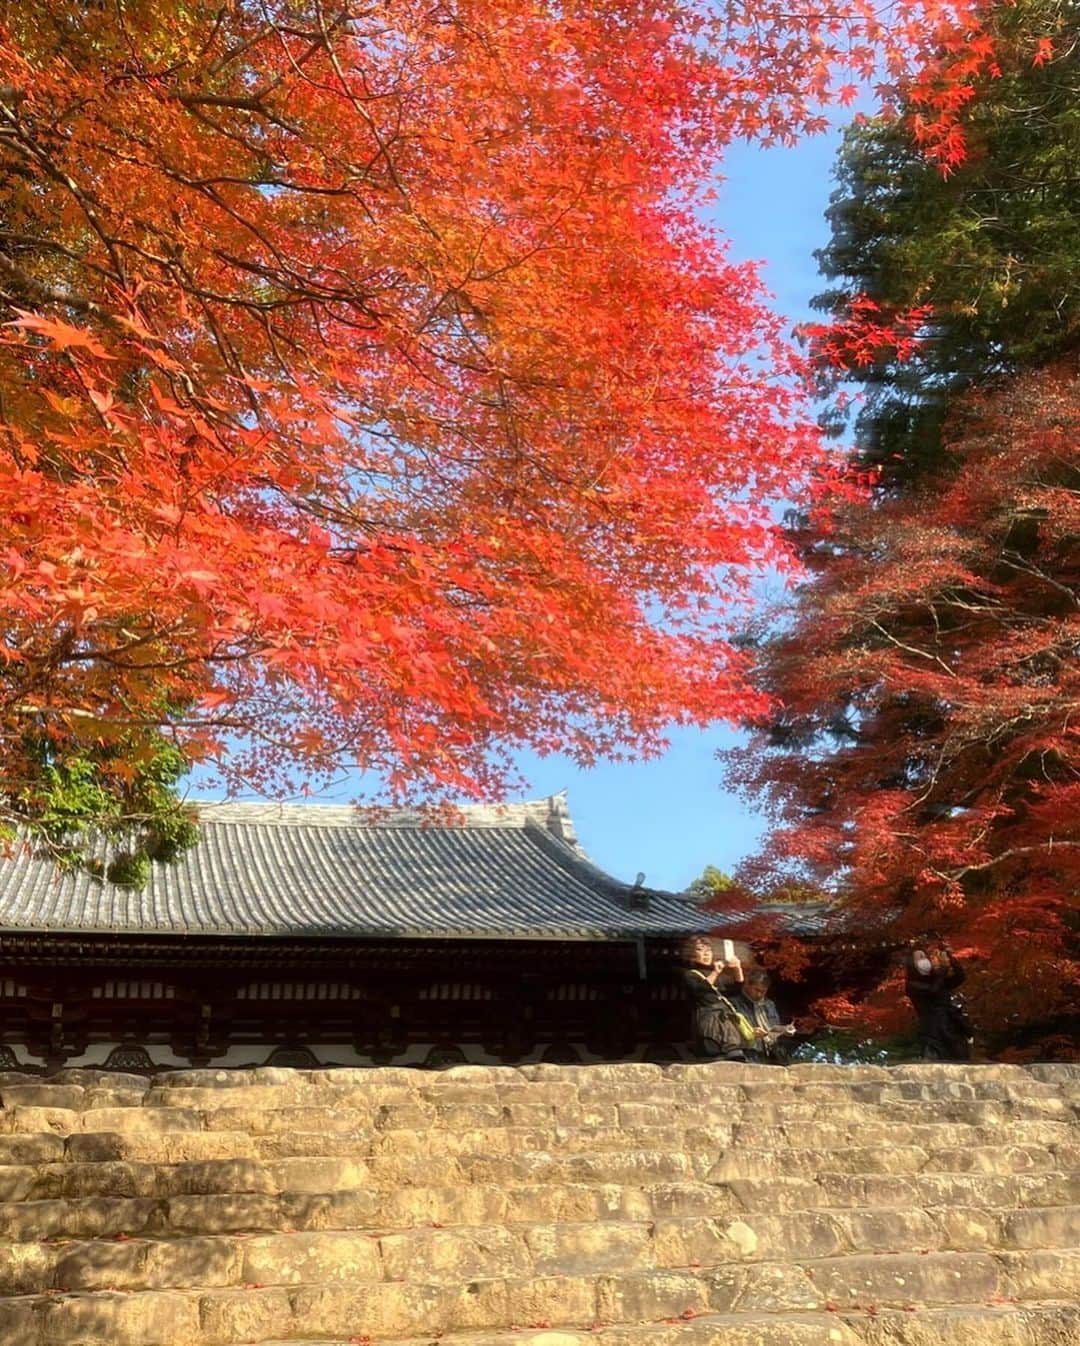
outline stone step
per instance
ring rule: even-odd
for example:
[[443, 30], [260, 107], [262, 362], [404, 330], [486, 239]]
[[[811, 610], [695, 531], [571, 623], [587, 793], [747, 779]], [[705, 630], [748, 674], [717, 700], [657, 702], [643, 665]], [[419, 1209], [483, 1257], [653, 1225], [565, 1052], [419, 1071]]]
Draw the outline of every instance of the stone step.
[[[441, 1346], [1074, 1346], [1080, 1332], [1080, 1312], [1072, 1305], [1048, 1303], [988, 1308], [971, 1307], [874, 1312], [848, 1310], [843, 1313], [775, 1315], [750, 1314], [698, 1315], [692, 1320], [677, 1319], [658, 1324], [595, 1326], [585, 1330], [512, 1328], [500, 1331], [436, 1334]], [[369, 1346], [368, 1334], [354, 1334], [348, 1338], [264, 1342], [258, 1346]], [[5, 1346], [52, 1346], [41, 1341], [39, 1323], [30, 1320], [26, 1335], [4, 1336]], [[114, 1346], [115, 1338], [83, 1334], [78, 1346]], [[431, 1336], [399, 1339], [400, 1346], [433, 1346]], [[186, 1341], [172, 1337], [170, 1346], [187, 1346]]]
[[609, 1275], [483, 1279], [443, 1285], [417, 1281], [271, 1286], [17, 1296], [0, 1301], [0, 1339], [8, 1346], [76, 1343], [80, 1346], [227, 1346], [292, 1337], [319, 1340], [365, 1336], [371, 1341], [464, 1332], [497, 1332], [509, 1326], [576, 1329], [694, 1319], [697, 1315], [741, 1313], [781, 1315], [854, 1311], [905, 1310], [905, 1306], [982, 1308], [1000, 1301], [1072, 1303], [1080, 1290], [1080, 1254], [1064, 1252], [855, 1256], [792, 1264], [744, 1263], [699, 1270], [622, 1272]]
[[[971, 1148], [925, 1149], [913, 1146], [879, 1147], [852, 1147], [835, 1151], [791, 1149], [783, 1153], [734, 1147], [718, 1154], [663, 1151], [585, 1152], [581, 1153], [523, 1152], [508, 1156], [478, 1155], [428, 1161], [446, 1172], [448, 1182], [619, 1182], [706, 1180], [715, 1184], [735, 1178], [786, 1176], [814, 1177], [823, 1173], [928, 1173], [967, 1172], [1000, 1173], [1054, 1171], [1064, 1163], [1051, 1149], [1034, 1146], [991, 1146]], [[373, 1177], [390, 1172], [400, 1159], [377, 1155], [366, 1161]]]
[[732, 1179], [713, 1188], [718, 1192], [731, 1190], [741, 1209], [783, 1212], [822, 1208], [930, 1207], [953, 1206], [1021, 1207], [1080, 1204], [1080, 1174], [1052, 1171], [1040, 1173], [997, 1175], [974, 1172], [959, 1174], [930, 1173], [862, 1175], [822, 1173], [815, 1178]]
[[281, 1130], [297, 1123], [322, 1130], [474, 1129], [499, 1126], [578, 1127], [780, 1125], [810, 1123], [828, 1128], [939, 1122], [985, 1126], [1027, 1122], [1076, 1122], [1076, 1106], [1057, 1093], [1040, 1098], [1015, 1090], [1009, 1099], [967, 1098], [918, 1098], [858, 1099], [858, 1090], [844, 1090], [827, 1099], [810, 1100], [804, 1091], [786, 1096], [749, 1099], [745, 1088], [691, 1086], [646, 1099], [613, 1093], [586, 1100], [562, 1087], [554, 1100], [541, 1101], [524, 1085], [469, 1099], [456, 1089], [443, 1099], [406, 1095], [394, 1101], [372, 1099], [356, 1091], [341, 1091], [328, 1084], [322, 1089], [245, 1097], [250, 1091], [233, 1088], [191, 1091], [169, 1090], [144, 1105], [133, 1095], [126, 1106], [118, 1106], [115, 1092], [104, 1100], [88, 1095], [81, 1107], [61, 1106], [74, 1101], [66, 1094], [51, 1094], [41, 1086], [7, 1098], [0, 1113], [0, 1132], [49, 1131], [64, 1134], [87, 1130]]
[[817, 1179], [739, 1180], [713, 1186], [705, 1183], [646, 1183], [636, 1187], [601, 1184], [476, 1185], [465, 1187], [364, 1187], [347, 1191], [201, 1194], [166, 1197], [86, 1196], [0, 1204], [0, 1240], [22, 1242], [50, 1238], [110, 1238], [120, 1234], [192, 1234], [296, 1230], [405, 1229], [431, 1225], [517, 1224], [540, 1221], [653, 1220], [694, 1216], [738, 1216], [748, 1211], [766, 1215], [819, 1210], [956, 1208], [1010, 1212], [1080, 1205], [1080, 1179], [1057, 1173], [994, 1177], [979, 1174], [863, 1177], [826, 1174]]
[[80, 1154], [98, 1157], [0, 1167], [0, 1202], [21, 1202], [62, 1197], [148, 1197], [240, 1192], [273, 1194], [286, 1191], [312, 1192], [415, 1185], [419, 1176], [430, 1186], [569, 1184], [615, 1184], [636, 1186], [660, 1182], [706, 1181], [715, 1185], [731, 1181], [798, 1177], [815, 1180], [824, 1175], [912, 1175], [979, 1174], [995, 1176], [1076, 1171], [1067, 1147], [1007, 1146], [937, 1149], [914, 1147], [851, 1147], [837, 1151], [797, 1150], [782, 1152], [734, 1148], [696, 1155], [670, 1149], [572, 1152], [528, 1151], [504, 1155], [473, 1153], [453, 1156], [376, 1153], [365, 1157], [309, 1155], [268, 1159], [248, 1157], [250, 1142], [246, 1137], [221, 1145], [222, 1157], [180, 1159], [179, 1154], [210, 1154], [214, 1149], [200, 1133], [177, 1133], [174, 1162], [112, 1158], [117, 1153], [156, 1153], [157, 1137], [144, 1149], [145, 1138], [136, 1133], [78, 1137]]
[[540, 1222], [388, 1231], [386, 1227], [348, 1231], [286, 1232], [263, 1235], [216, 1235], [0, 1244], [0, 1296], [92, 1290], [151, 1290], [192, 1287], [405, 1281], [420, 1266], [427, 1281], [439, 1285], [496, 1277], [558, 1276], [708, 1267], [737, 1262], [791, 1262], [879, 1254], [1070, 1249], [1080, 1244], [1080, 1207], [1035, 1208], [1024, 1212], [951, 1207], [937, 1210], [888, 1209], [770, 1215], [746, 1213], [733, 1216], [629, 1221]]
[[1048, 1088], [1062, 1093], [1080, 1088], [1080, 1071], [1074, 1062], [1037, 1065], [911, 1063], [886, 1067], [797, 1064], [787, 1068], [721, 1062], [692, 1065], [676, 1064], [665, 1066], [619, 1063], [595, 1066], [460, 1067], [434, 1073], [416, 1068], [370, 1068], [296, 1070], [279, 1068], [178, 1070], [160, 1072], [151, 1078], [95, 1069], [68, 1069], [46, 1077], [10, 1071], [0, 1072], [0, 1090], [46, 1088], [147, 1099], [152, 1095], [178, 1090], [248, 1091], [254, 1088], [283, 1092], [330, 1088], [389, 1099], [403, 1096], [477, 1098], [484, 1095], [528, 1088], [537, 1098], [543, 1095], [640, 1091], [775, 1087], [833, 1090], [837, 1088], [972, 1091], [1018, 1088], [1045, 1095]]
[[899, 1146], [888, 1148], [853, 1146], [839, 1151], [730, 1148], [705, 1173], [706, 1180], [712, 1182], [741, 1177], [810, 1176], [825, 1172], [866, 1173], [954, 1173], [977, 1172], [992, 1174], [1059, 1170], [1063, 1167], [1072, 1168], [1071, 1155], [1063, 1156], [1059, 1147], [1050, 1148], [1032, 1145], [985, 1145], [968, 1147], [939, 1147]]
[[1008, 1145], [1068, 1146], [1076, 1143], [1077, 1125], [1060, 1119], [1017, 1119], [985, 1124], [929, 1120], [910, 1122], [884, 1120], [763, 1122], [740, 1113], [719, 1118], [643, 1105], [617, 1107], [617, 1125], [595, 1118], [575, 1124], [550, 1119], [543, 1125], [493, 1120], [471, 1111], [468, 1119], [448, 1119], [441, 1114], [423, 1127], [387, 1126], [388, 1119], [347, 1110], [293, 1108], [250, 1112], [228, 1109], [200, 1113], [174, 1109], [110, 1109], [70, 1115], [73, 1127], [55, 1126], [56, 1118], [35, 1109], [14, 1109], [8, 1133], [0, 1133], [0, 1166], [91, 1156], [90, 1147], [105, 1143], [85, 1137], [118, 1137], [116, 1158], [134, 1158], [209, 1155], [216, 1137], [233, 1144], [237, 1155], [287, 1157], [291, 1143], [296, 1154], [395, 1153], [454, 1155], [475, 1151], [498, 1155], [528, 1150], [676, 1149], [690, 1153], [730, 1146], [781, 1151], [807, 1147], [820, 1150], [876, 1145], [963, 1148]]
[[[871, 1312], [854, 1308], [830, 1313], [802, 1313], [783, 1316], [750, 1313], [708, 1314], [656, 1324], [597, 1326], [585, 1331], [522, 1327], [493, 1332], [444, 1334], [438, 1346], [1073, 1346], [1080, 1337], [1080, 1308], [1061, 1303], [974, 1307], [894, 1310]], [[350, 1346], [347, 1341], [305, 1340], [261, 1342], [257, 1346]], [[398, 1346], [431, 1346], [431, 1338], [403, 1339]], [[349, 1338], [352, 1346], [367, 1340], [362, 1333]]]
[[428, 1157], [503, 1156], [529, 1152], [584, 1152], [670, 1150], [690, 1155], [716, 1154], [718, 1150], [786, 1155], [807, 1149], [820, 1153], [885, 1147], [930, 1150], [976, 1150], [1015, 1147], [1074, 1152], [1077, 1128], [1062, 1122], [1016, 1122], [980, 1127], [950, 1123], [884, 1124], [844, 1127], [796, 1125], [762, 1127], [749, 1124], [718, 1126], [529, 1127], [509, 1126], [478, 1129], [323, 1129], [316, 1118], [300, 1116], [291, 1125], [262, 1130], [235, 1117], [233, 1129], [85, 1129], [64, 1135], [49, 1130], [0, 1134], [0, 1168], [47, 1162], [124, 1160], [172, 1163], [206, 1158], [369, 1157], [377, 1155], [412, 1155]]
[[150, 1082], [105, 1073], [72, 1071], [50, 1080], [7, 1075], [0, 1085], [2, 1107], [31, 1106], [77, 1111], [95, 1107], [269, 1107], [303, 1103], [348, 1106], [448, 1103], [457, 1099], [469, 1106], [517, 1102], [538, 1105], [698, 1102], [743, 1100], [758, 1104], [792, 1101], [831, 1104], [847, 1100], [878, 1105], [890, 1102], [968, 1100], [1063, 1103], [1077, 1094], [1077, 1077], [1064, 1066], [1038, 1074], [1020, 1067], [987, 1066], [977, 1067], [908, 1066], [890, 1069], [798, 1067], [789, 1070], [721, 1064], [706, 1066], [621, 1066], [580, 1069], [562, 1067], [474, 1068], [434, 1075], [418, 1070], [348, 1070], [313, 1072], [279, 1070], [187, 1072], [160, 1075]]

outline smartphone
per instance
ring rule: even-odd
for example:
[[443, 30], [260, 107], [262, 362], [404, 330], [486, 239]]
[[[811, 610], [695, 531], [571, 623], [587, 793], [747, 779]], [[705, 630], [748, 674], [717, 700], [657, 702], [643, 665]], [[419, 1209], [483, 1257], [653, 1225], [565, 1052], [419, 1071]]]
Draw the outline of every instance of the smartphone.
[[735, 957], [735, 953], [733, 941], [725, 938], [722, 942], [722, 956], [725, 963], [732, 961]]

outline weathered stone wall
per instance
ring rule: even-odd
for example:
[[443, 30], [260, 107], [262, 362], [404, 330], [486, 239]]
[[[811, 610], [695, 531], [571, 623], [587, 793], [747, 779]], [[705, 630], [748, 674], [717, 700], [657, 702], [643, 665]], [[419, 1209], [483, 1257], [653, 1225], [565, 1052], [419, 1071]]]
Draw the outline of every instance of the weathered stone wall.
[[0, 1344], [7, 1346], [289, 1346], [430, 1342], [458, 1346], [887, 1346], [1076, 1346], [1080, 1341], [1080, 1152], [1076, 1123], [1078, 1067], [849, 1067], [635, 1066], [465, 1067], [439, 1074], [407, 1070], [174, 1072], [151, 1079], [71, 1070], [48, 1082], [0, 1075]]

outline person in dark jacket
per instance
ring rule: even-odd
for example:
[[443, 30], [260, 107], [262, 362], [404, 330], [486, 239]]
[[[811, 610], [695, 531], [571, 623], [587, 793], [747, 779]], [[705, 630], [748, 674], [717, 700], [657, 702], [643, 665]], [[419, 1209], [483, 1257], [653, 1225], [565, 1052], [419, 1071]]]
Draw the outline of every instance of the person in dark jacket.
[[971, 1025], [957, 992], [966, 976], [948, 944], [935, 935], [915, 941], [905, 960], [905, 991], [916, 1012], [921, 1053], [924, 1060], [966, 1061], [971, 1059], [973, 1035]]
[[695, 1048], [701, 1055], [728, 1060], [746, 1060], [746, 1048], [754, 1043], [753, 1029], [718, 984], [722, 973], [726, 973], [733, 983], [741, 984], [743, 979], [741, 962], [736, 958], [726, 963], [717, 963], [709, 940], [695, 937], [687, 941], [681, 952], [681, 966], [678, 977], [691, 1008], [692, 1032]]
[[748, 1053], [755, 1060], [777, 1063], [785, 1062], [790, 1050], [793, 1026], [784, 1024], [774, 1001], [769, 996], [770, 982], [769, 973], [762, 968], [752, 968], [746, 975], [739, 995], [733, 998], [736, 1006], [744, 1015], [754, 1030], [756, 1040]]

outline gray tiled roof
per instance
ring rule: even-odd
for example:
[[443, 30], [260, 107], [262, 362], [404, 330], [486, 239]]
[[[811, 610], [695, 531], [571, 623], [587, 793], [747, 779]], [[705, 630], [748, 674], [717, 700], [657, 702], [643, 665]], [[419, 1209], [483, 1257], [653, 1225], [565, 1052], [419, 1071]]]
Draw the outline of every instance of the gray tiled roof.
[[174, 865], [156, 866], [149, 886], [138, 892], [78, 875], [60, 875], [49, 861], [21, 851], [0, 862], [0, 931], [320, 937], [617, 937], [670, 934], [709, 929], [717, 922], [683, 896], [649, 890], [639, 893], [596, 868], [578, 847], [563, 798], [496, 807], [465, 807], [456, 825], [421, 823], [416, 814], [380, 815], [368, 820], [351, 808], [325, 805], [199, 804], [201, 840]]

